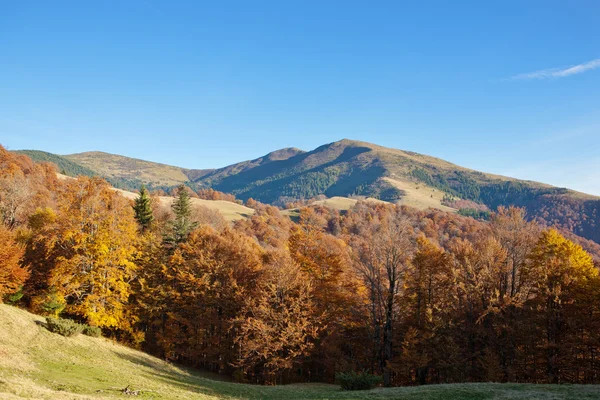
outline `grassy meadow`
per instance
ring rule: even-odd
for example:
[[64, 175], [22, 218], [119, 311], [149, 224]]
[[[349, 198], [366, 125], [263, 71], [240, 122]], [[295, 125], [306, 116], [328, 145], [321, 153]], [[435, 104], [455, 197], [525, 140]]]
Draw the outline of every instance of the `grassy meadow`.
[[600, 399], [600, 386], [508, 384], [482, 383], [393, 388], [379, 388], [369, 391], [345, 392], [335, 385], [319, 384], [299, 384], [279, 386], [261, 386], [232, 383], [217, 375], [193, 371], [170, 364], [141, 352], [125, 347], [103, 338], [93, 338], [82, 335], [66, 338], [44, 329], [44, 319], [20, 309], [6, 305], [0, 305], [0, 399], [100, 399], [129, 398], [120, 392], [126, 386], [142, 392], [136, 398], [149, 399], [388, 399]]

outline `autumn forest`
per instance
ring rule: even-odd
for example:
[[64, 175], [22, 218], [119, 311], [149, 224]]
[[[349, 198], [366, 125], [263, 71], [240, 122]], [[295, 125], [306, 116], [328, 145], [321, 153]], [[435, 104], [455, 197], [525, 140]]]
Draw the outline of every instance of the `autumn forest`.
[[361, 201], [344, 213], [322, 206], [300, 207], [297, 218], [284, 215], [280, 208], [249, 199], [245, 203], [255, 214], [230, 223], [215, 211], [191, 204], [190, 197], [210, 197], [235, 202], [234, 196], [210, 190], [194, 191], [183, 185], [172, 190], [173, 202], [167, 205], [157, 200], [157, 194], [141, 188], [135, 200], [125, 198], [103, 179], [83, 176], [72, 178], [60, 176], [52, 163], [35, 163], [25, 155], [0, 149], [0, 300], [39, 314], [72, 319], [102, 329], [104, 336], [178, 364], [228, 375], [240, 382], [271, 384], [298, 382], [333, 382], [338, 372], [367, 372], [381, 377], [385, 386], [466, 382], [600, 383], [600, 265], [571, 234], [531, 221], [522, 208], [497, 207], [486, 221], [433, 209], [424, 210], [382, 202]]

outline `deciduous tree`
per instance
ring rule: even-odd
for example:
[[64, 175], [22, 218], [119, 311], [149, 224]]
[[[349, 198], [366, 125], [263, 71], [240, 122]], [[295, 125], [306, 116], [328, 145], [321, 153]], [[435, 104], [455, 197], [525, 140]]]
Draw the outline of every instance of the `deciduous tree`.
[[58, 195], [58, 208], [55, 220], [51, 226], [46, 226], [45, 233], [40, 239], [44, 241], [45, 256], [54, 263], [48, 272], [47, 283], [50, 291], [59, 295], [65, 300], [67, 313], [77, 316], [92, 325], [118, 329], [129, 329], [132, 321], [128, 311], [128, 301], [130, 294], [130, 282], [137, 268], [133, 262], [136, 253], [137, 231], [132, 209], [126, 199], [118, 194], [103, 180], [82, 177], [66, 183]]
[[268, 384], [276, 383], [276, 378], [301, 363], [303, 357], [307, 356], [317, 336], [319, 327], [318, 321], [314, 317], [310, 283], [297, 264], [283, 254], [274, 256], [261, 275], [256, 295], [246, 299], [246, 303], [237, 322], [237, 330], [236, 342], [239, 348], [239, 359], [236, 365], [240, 366], [252, 377]]
[[4, 296], [18, 291], [24, 283], [29, 275], [29, 271], [21, 265], [21, 259], [23, 255], [23, 247], [15, 241], [15, 235], [6, 227], [0, 224], [0, 303], [3, 300]]

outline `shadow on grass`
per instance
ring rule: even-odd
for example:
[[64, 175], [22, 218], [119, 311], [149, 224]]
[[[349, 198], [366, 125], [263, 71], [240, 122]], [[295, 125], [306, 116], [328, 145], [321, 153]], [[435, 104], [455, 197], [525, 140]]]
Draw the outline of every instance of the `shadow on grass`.
[[34, 321], [36, 325], [43, 327], [43, 328], [48, 329], [48, 325], [47, 323], [43, 321], [36, 320]]
[[[337, 386], [314, 384], [297, 384], [277, 386], [264, 386], [233, 383], [230, 378], [219, 374], [168, 364], [151, 358], [119, 351], [113, 351], [116, 356], [130, 363], [143, 367], [139, 373], [145, 378], [151, 379], [163, 391], [177, 389], [188, 392], [190, 397], [192, 393], [227, 399], [348, 399], [425, 400], [443, 399], [454, 400], [518, 399], [593, 399], [600, 398], [600, 385], [544, 385], [522, 384], [476, 383], [429, 385], [414, 387], [380, 388], [368, 391], [341, 391]], [[155, 387], [142, 388], [132, 379], [131, 386], [142, 391], [155, 392]]]
[[247, 385], [238, 385], [233, 383], [231, 378], [217, 373], [179, 366], [172, 365], [161, 361], [155, 361], [146, 357], [115, 351], [114, 352], [118, 357], [131, 363], [145, 368], [142, 372], [143, 375], [155, 381], [179, 388], [190, 392], [213, 396], [231, 396], [239, 398], [247, 392]]
[[[146, 378], [163, 385], [164, 390], [169, 390], [169, 386], [193, 393], [227, 399], [326, 399], [340, 398], [342, 391], [336, 386], [324, 384], [295, 384], [275, 386], [268, 386], [234, 383], [231, 377], [215, 373], [177, 365], [173, 365], [139, 355], [118, 351], [114, 351], [115, 355], [124, 360], [145, 368], [140, 373]], [[144, 387], [137, 387], [134, 381], [131, 386], [144, 391]], [[342, 398], [358, 398], [353, 396]]]

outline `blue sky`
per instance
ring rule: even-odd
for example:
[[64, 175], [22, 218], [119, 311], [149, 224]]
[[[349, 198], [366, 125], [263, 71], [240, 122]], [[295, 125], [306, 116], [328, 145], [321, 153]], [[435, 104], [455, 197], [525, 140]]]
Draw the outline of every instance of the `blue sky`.
[[11, 149], [33, 148], [61, 154], [98, 150], [192, 168], [218, 167], [259, 156], [281, 147], [297, 147], [307, 150], [345, 137], [437, 156], [470, 168], [554, 184], [600, 195], [600, 2], [594, 1], [319, 1], [60, 1], [0, 1], [0, 143]]

